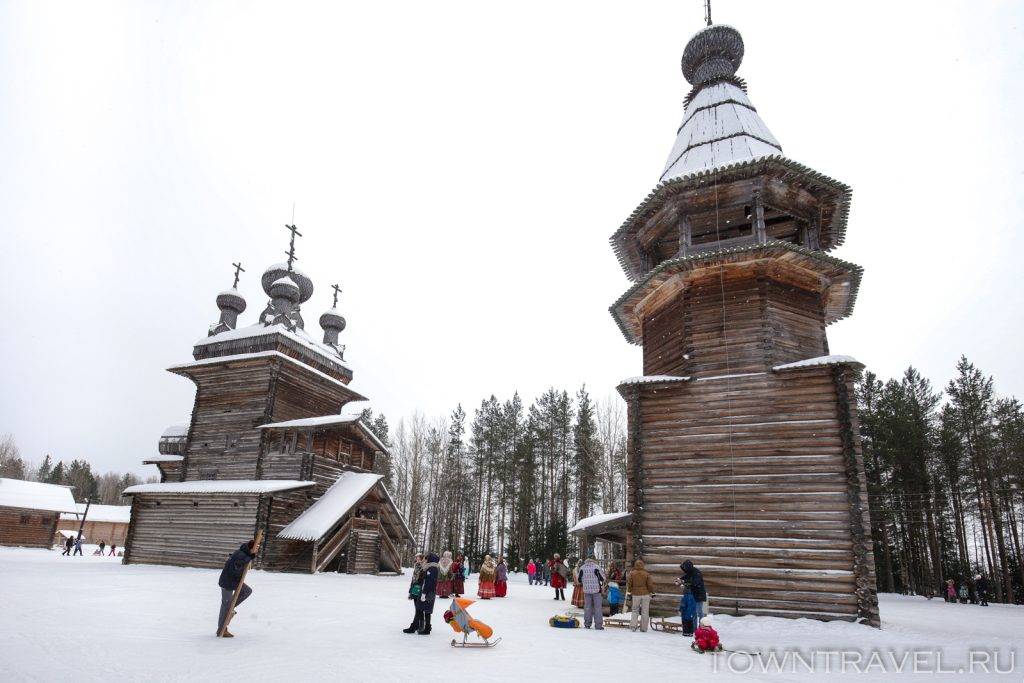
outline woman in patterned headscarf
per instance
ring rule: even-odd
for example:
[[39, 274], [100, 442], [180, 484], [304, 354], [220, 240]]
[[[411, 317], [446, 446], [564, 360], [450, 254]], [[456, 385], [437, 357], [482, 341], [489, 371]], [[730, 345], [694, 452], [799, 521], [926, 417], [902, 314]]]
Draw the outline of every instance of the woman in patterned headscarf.
[[495, 595], [496, 565], [490, 555], [486, 555], [480, 569], [478, 595], [481, 599], [492, 599]]

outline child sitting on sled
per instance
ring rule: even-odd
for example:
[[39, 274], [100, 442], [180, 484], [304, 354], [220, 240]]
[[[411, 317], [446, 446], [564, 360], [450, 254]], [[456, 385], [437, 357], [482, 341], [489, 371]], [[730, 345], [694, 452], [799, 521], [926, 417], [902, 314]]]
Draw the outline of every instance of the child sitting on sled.
[[711, 652], [719, 652], [723, 649], [716, 631], [711, 625], [711, 620], [709, 615], [701, 619], [699, 627], [695, 631], [693, 643], [691, 645], [692, 649], [700, 653]]

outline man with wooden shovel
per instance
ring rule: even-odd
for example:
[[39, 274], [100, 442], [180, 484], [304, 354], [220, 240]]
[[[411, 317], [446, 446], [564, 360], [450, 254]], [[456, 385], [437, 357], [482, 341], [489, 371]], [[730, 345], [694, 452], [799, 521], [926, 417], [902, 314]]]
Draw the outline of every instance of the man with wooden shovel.
[[252, 589], [244, 583], [247, 572], [259, 549], [262, 533], [257, 533], [255, 538], [242, 544], [226, 561], [219, 578], [222, 597], [218, 623], [217, 636], [227, 638], [234, 636], [226, 629], [235, 613], [235, 608], [248, 598], [252, 594]]

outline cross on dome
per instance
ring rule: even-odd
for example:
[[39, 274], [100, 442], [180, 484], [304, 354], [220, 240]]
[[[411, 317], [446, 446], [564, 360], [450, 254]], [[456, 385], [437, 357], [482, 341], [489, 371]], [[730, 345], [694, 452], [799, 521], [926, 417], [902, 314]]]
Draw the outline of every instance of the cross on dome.
[[287, 263], [289, 272], [293, 269], [293, 264], [295, 260], [298, 260], [295, 254], [295, 237], [297, 236], [301, 237], [302, 235], [294, 224], [284, 226], [291, 232], [291, 233], [289, 250], [285, 253], [288, 255], [288, 259]]
[[330, 285], [334, 291], [333, 298], [333, 304], [332, 308], [336, 309], [337, 305], [338, 298], [342, 290], [338, 284]]
[[231, 264], [235, 267], [234, 281], [232, 288], [236, 290], [239, 281], [240, 273], [246, 271], [242, 266], [241, 262]]

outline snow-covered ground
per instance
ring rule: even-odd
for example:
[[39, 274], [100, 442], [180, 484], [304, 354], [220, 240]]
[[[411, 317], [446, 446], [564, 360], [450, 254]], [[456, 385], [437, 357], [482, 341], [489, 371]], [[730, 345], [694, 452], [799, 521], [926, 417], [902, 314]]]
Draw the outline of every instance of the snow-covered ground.
[[[441, 617], [448, 601], [439, 601], [434, 617], [434, 633], [426, 637], [401, 633], [413, 616], [404, 578], [323, 574], [315, 576], [252, 572], [248, 581], [255, 591], [232, 625], [235, 639], [216, 639], [213, 634], [219, 605], [218, 571], [122, 564], [117, 557], [63, 557], [56, 551], [0, 548], [0, 668], [3, 680], [306, 680], [316, 678], [386, 681], [435, 680], [573, 680], [807, 680], [845, 668], [853, 681], [889, 681], [901, 667], [904, 673], [942, 671], [942, 681], [989, 679], [979, 662], [998, 653], [998, 665], [1008, 679], [1020, 681], [1024, 670], [1024, 608], [1007, 606], [975, 607], [897, 596], [882, 596], [883, 630], [850, 624], [757, 617], [714, 617], [726, 648], [762, 654], [753, 657], [743, 654], [700, 655], [689, 651], [689, 640], [677, 634], [609, 629], [601, 631], [551, 629], [546, 621], [567, 603], [554, 603], [551, 589], [529, 586], [522, 575], [513, 576], [508, 598], [477, 602], [469, 612], [491, 625], [503, 641], [493, 649], [461, 650], [448, 647], [453, 634]], [[975, 649], [975, 675], [955, 670], [969, 665], [971, 649]], [[785, 654], [798, 648], [799, 660]]]

